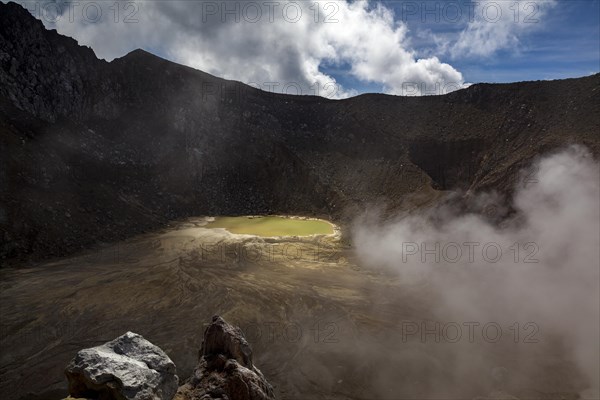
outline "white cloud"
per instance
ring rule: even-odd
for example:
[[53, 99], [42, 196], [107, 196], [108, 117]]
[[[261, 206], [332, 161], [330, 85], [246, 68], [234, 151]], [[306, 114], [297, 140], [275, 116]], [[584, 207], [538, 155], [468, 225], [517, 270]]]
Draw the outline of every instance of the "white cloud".
[[447, 49], [453, 58], [464, 57], [489, 57], [501, 50], [508, 50], [518, 51], [521, 45], [520, 36], [541, 27], [543, 23], [543, 18], [551, 8], [556, 5], [556, 0], [547, 0], [535, 1], [527, 0], [505, 1], [482, 0], [475, 3], [473, 18], [455, 41], [450, 45], [446, 42], [441, 45]]
[[[600, 240], [600, 168], [588, 151], [580, 147], [571, 148], [537, 161], [535, 179], [518, 188], [513, 205], [519, 217], [500, 228], [475, 215], [455, 213], [452, 209], [441, 208], [430, 215], [413, 215], [379, 225], [366, 219], [356, 225], [354, 241], [359, 256], [363, 263], [398, 273], [408, 294], [416, 287], [415, 294], [429, 286], [436, 297], [433, 303], [434, 312], [447, 321], [495, 321], [506, 326], [518, 321], [532, 321], [540, 328], [540, 333], [550, 350], [539, 348], [534, 351], [555, 351], [557, 346], [552, 339], [564, 344], [567, 359], [577, 362], [578, 372], [588, 379], [580, 387], [582, 398], [598, 398], [600, 391], [599, 371], [600, 337], [600, 269], [598, 247]], [[454, 353], [451, 358], [453, 369], [458, 371], [484, 367], [469, 356], [475, 349], [452, 346]], [[540, 364], [515, 363], [510, 371], [524, 382], [545, 370]], [[493, 351], [489, 347], [477, 349], [482, 360], [493, 360]], [[480, 196], [481, 205], [492, 204], [497, 208], [493, 196]], [[526, 360], [531, 346], [517, 348], [519, 356]]]
[[330, 97], [347, 97], [357, 93], [352, 87], [341, 87], [332, 74], [324, 72], [323, 64], [338, 66], [351, 78], [366, 83], [378, 85], [387, 93], [406, 95], [437, 94], [463, 87], [464, 82], [462, 74], [450, 65], [442, 62], [435, 56], [418, 59], [408, 43], [408, 31], [405, 24], [397, 20], [391, 10], [380, 4], [367, 1], [344, 1], [296, 2], [285, 0], [274, 5], [261, 1], [253, 3], [243, 2], [220, 2], [157, 1], [135, 3], [139, 8], [133, 17], [138, 23], [123, 23], [124, 18], [134, 10], [131, 2], [122, 1], [116, 23], [114, 3], [94, 3], [102, 6], [102, 18], [96, 23], [85, 22], [81, 15], [87, 2], [79, 2], [74, 9], [75, 19], [67, 18], [65, 13], [54, 25], [59, 32], [76, 38], [80, 43], [91, 46], [99, 57], [111, 60], [139, 47], [159, 53], [174, 61], [226, 78], [251, 83], [262, 88], [293, 93], [314, 94]]

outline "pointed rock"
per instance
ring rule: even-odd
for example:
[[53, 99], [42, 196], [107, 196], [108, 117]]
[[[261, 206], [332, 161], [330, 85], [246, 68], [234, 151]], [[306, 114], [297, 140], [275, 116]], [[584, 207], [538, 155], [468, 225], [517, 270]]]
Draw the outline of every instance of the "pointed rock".
[[273, 388], [266, 380], [260, 370], [253, 365], [251, 348], [240, 329], [229, 324], [221, 317], [215, 316], [204, 334], [204, 341], [200, 350], [200, 355], [199, 363], [192, 378], [177, 391], [176, 400], [234, 400], [274, 400]]

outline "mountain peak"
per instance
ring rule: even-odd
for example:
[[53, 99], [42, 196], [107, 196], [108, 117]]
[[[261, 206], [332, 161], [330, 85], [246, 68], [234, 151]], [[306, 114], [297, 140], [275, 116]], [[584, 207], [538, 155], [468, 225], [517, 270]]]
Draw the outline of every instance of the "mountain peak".
[[139, 48], [136, 49], [131, 51], [125, 55], [125, 57], [136, 56], [148, 56], [157, 57], [157, 56], [143, 49]]
[[160, 61], [169, 61], [157, 55], [143, 49], [139, 48], [131, 51], [125, 55], [114, 60], [118, 60], [133, 61], [138, 61], [146, 63], [150, 63]]

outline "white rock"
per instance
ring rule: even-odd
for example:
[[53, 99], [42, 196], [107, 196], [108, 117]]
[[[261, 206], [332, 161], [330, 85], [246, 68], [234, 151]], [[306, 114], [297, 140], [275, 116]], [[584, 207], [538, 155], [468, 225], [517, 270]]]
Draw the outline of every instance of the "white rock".
[[163, 400], [171, 400], [177, 391], [178, 385], [178, 379], [175, 365], [167, 355], [161, 349], [139, 335], [131, 332], [127, 333], [100, 346], [79, 351], [67, 367], [65, 372], [69, 381], [69, 392], [72, 397], [97, 397], [105, 399]]

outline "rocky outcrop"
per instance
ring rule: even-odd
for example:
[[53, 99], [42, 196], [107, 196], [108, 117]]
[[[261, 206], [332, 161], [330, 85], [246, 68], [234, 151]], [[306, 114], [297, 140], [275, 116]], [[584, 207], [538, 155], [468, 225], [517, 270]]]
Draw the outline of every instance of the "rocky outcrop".
[[99, 76], [93, 66], [107, 64], [97, 59], [93, 51], [87, 47], [80, 47], [75, 40], [67, 38], [57, 40], [57, 35], [49, 35], [41, 21], [33, 18], [27, 10], [18, 4], [11, 2], [2, 6], [0, 21], [0, 96], [5, 96], [19, 108], [38, 116], [47, 121], [56, 121], [58, 117], [78, 118], [84, 110], [91, 85]]
[[215, 315], [211, 324], [205, 331], [203, 344], [199, 356], [199, 363], [193, 375], [188, 382], [179, 388], [175, 400], [270, 400], [275, 398], [272, 387], [266, 380], [260, 370], [253, 365], [251, 348], [240, 329], [229, 324], [221, 317]]
[[266, 380], [260, 370], [253, 365], [251, 348], [240, 329], [229, 324], [221, 317], [215, 315], [210, 326], [206, 329], [202, 346], [199, 353], [199, 363], [192, 377], [178, 389], [178, 379], [175, 365], [161, 349], [137, 334], [130, 332], [100, 346], [79, 351], [65, 371], [69, 382], [69, 393], [71, 397], [105, 400], [171, 400], [174, 396], [178, 400], [275, 400], [273, 388]]
[[72, 397], [81, 398], [92, 398], [106, 400], [114, 399], [123, 400], [171, 400], [177, 391], [178, 383], [175, 364], [171, 360], [161, 349], [139, 335], [131, 332], [127, 333], [100, 346], [79, 351], [76, 356], [70, 363], [65, 372], [69, 382], [69, 392]]

